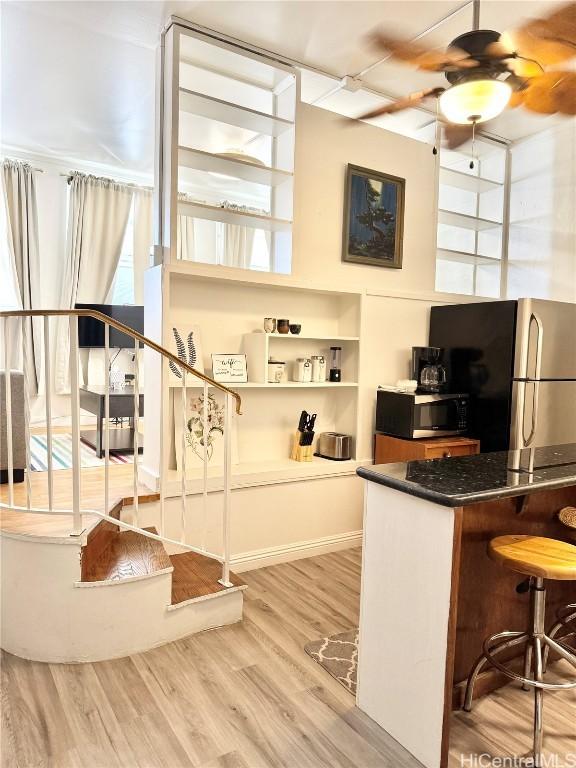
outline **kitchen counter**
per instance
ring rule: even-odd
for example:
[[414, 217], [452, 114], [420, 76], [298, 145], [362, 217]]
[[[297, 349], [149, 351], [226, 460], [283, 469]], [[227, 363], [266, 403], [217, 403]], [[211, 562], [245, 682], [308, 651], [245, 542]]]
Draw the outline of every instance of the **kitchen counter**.
[[[503, 630], [524, 630], [529, 616], [528, 596], [515, 590], [522, 578], [487, 557], [488, 544], [493, 537], [508, 534], [524, 534], [570, 540], [569, 533], [558, 521], [558, 511], [565, 506], [576, 506], [576, 443], [549, 447], [358, 468], [357, 472], [365, 481], [365, 495], [357, 705], [428, 768], [445, 768], [448, 760], [451, 712], [461, 704], [465, 681], [486, 637]], [[547, 615], [552, 616], [559, 607], [574, 601], [574, 583], [547, 581]], [[482, 696], [506, 682], [494, 669], [487, 668], [478, 678], [474, 695]]]
[[363, 467], [356, 471], [363, 478], [445, 506], [455, 507], [509, 497], [523, 495], [546, 489], [556, 489], [576, 484], [576, 444], [510, 451], [488, 453], [470, 456]]

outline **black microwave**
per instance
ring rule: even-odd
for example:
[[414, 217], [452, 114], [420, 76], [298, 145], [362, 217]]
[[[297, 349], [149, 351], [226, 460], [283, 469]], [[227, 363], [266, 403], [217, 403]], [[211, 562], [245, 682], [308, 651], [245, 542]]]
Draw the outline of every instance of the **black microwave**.
[[377, 392], [376, 431], [396, 437], [411, 439], [440, 436], [459, 435], [466, 433], [469, 425], [469, 399], [467, 394], [430, 394], [408, 393], [381, 389]]

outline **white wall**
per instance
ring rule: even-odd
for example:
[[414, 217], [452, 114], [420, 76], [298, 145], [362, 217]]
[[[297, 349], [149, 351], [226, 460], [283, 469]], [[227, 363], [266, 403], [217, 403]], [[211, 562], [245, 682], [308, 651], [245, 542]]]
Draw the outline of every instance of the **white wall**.
[[[302, 103], [299, 107], [297, 118], [294, 228], [292, 272], [295, 277], [345, 286], [372, 287], [397, 291], [434, 291], [436, 236], [436, 201], [435, 158], [429, 145], [384, 130], [364, 123], [352, 124], [337, 114]], [[402, 270], [345, 263], [341, 262], [345, 180], [347, 163], [406, 178], [403, 265]]]
[[576, 302], [576, 120], [570, 119], [560, 126], [535, 135], [512, 147], [512, 182], [511, 186], [508, 291], [508, 298], [526, 296]]

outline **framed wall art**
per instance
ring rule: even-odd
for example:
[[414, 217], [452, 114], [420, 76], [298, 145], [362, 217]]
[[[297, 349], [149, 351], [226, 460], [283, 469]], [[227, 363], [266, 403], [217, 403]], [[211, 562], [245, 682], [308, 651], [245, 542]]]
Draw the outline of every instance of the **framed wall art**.
[[405, 179], [349, 164], [347, 170], [345, 194], [342, 258], [343, 262], [402, 269], [403, 226], [405, 191]]

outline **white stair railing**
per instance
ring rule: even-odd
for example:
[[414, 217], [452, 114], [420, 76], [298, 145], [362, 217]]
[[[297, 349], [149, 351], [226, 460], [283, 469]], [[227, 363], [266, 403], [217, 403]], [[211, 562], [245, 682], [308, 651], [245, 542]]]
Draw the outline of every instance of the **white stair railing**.
[[[240, 415], [241, 400], [238, 394], [194, 369], [188, 364], [146, 337], [111, 318], [96, 311], [82, 310], [39, 310], [0, 312], [3, 327], [4, 355], [0, 359], [4, 363], [5, 381], [8, 493], [7, 503], [1, 500], [0, 507], [38, 514], [68, 515], [72, 517], [71, 535], [80, 536], [84, 530], [83, 515], [94, 515], [111, 522], [123, 529], [135, 531], [144, 536], [186, 549], [219, 561], [222, 565], [221, 584], [230, 588], [230, 547], [232, 444], [232, 421], [235, 408]], [[172, 363], [179, 367], [182, 375], [182, 413], [174, 418], [182, 418], [180, 539], [165, 536], [165, 497], [164, 458], [161, 444], [161, 455], [159, 484], [160, 534], [155, 534], [139, 527], [139, 486], [138, 469], [140, 402], [139, 360], [141, 347], [147, 347], [160, 355], [162, 364]], [[104, 324], [104, 361], [105, 367], [104, 404], [104, 479], [103, 484], [104, 512], [82, 506], [82, 481], [80, 421], [78, 321], [79, 317], [89, 317]], [[134, 459], [132, 481], [133, 505], [133, 520], [131, 524], [110, 516], [110, 387], [108, 374], [110, 366], [110, 327], [129, 336], [134, 340], [133, 429]], [[53, 452], [54, 434], [52, 412], [51, 324], [50, 318], [67, 319], [68, 329], [72, 448], [72, 509], [55, 509]], [[47, 469], [46, 475], [48, 504], [34, 506], [31, 478], [29, 378], [32, 362], [29, 327], [33, 317], [43, 317], [43, 358], [44, 368]], [[207, 548], [209, 475], [208, 470], [208, 404], [210, 386], [224, 393], [224, 457], [222, 493], [222, 553], [211, 552]], [[202, 387], [203, 460], [202, 465], [202, 504], [203, 516], [199, 545], [189, 543], [189, 494], [187, 470], [187, 391], [190, 386]], [[14, 339], [21, 342], [24, 383], [24, 409], [26, 453], [26, 505], [15, 504], [12, 369]], [[160, 440], [162, 445], [164, 429], [161, 429]]]

